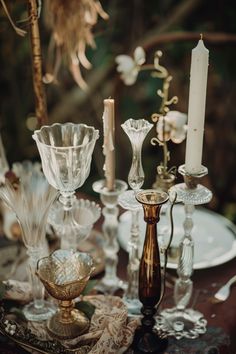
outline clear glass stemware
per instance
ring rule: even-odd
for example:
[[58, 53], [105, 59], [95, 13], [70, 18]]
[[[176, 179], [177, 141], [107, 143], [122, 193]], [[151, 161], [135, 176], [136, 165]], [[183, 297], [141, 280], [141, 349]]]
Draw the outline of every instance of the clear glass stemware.
[[82, 186], [89, 175], [92, 155], [96, 141], [99, 136], [99, 132], [93, 127], [82, 124], [66, 123], [62, 124], [56, 123], [50, 126], [44, 126], [34, 132], [33, 138], [36, 142], [41, 157], [42, 163], [43, 171], [48, 181], [52, 186], [60, 191], [60, 195], [59, 200], [64, 208], [64, 215], [63, 219], [64, 225], [63, 229], [64, 233], [62, 237], [67, 239], [68, 242], [61, 243], [76, 251], [77, 245], [77, 224], [73, 216], [73, 212], [72, 208], [75, 200], [75, 190]]
[[128, 177], [128, 183], [131, 189], [131, 190], [125, 192], [120, 195], [118, 201], [121, 206], [125, 209], [130, 210], [132, 214], [132, 218], [129, 242], [128, 244], [129, 248], [128, 279], [128, 286], [124, 296], [124, 300], [126, 303], [130, 313], [140, 313], [141, 304], [138, 298], [138, 288], [139, 266], [139, 213], [142, 207], [135, 198], [135, 194], [140, 190], [144, 182], [145, 175], [143, 170], [141, 152], [142, 154], [142, 147], [145, 137], [153, 126], [154, 125], [143, 119], [136, 120], [132, 119], [128, 119], [125, 123], [120, 125], [128, 136], [132, 147], [132, 162]]
[[[29, 273], [34, 301], [24, 307], [23, 312], [26, 318], [31, 321], [39, 321], [48, 319], [56, 310], [53, 304], [44, 300], [44, 288], [36, 276], [35, 272], [38, 259], [45, 256], [45, 237], [48, 213], [51, 205], [57, 196], [57, 191], [49, 185], [44, 176], [43, 173], [33, 168], [29, 162], [19, 167], [26, 173], [22, 172], [19, 183], [15, 184], [6, 179], [4, 184], [0, 188], [0, 197], [12, 211], [14, 211], [21, 228], [22, 239], [26, 247], [29, 258]], [[30, 164], [32, 168], [30, 169]]]

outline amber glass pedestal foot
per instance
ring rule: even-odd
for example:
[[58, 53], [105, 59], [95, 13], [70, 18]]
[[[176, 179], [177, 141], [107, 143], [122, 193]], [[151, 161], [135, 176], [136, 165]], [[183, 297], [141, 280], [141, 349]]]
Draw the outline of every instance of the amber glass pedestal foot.
[[139, 328], [137, 328], [131, 348], [132, 348], [134, 354], [154, 353], [152, 354], [164, 353], [168, 345], [168, 339], [160, 336], [153, 328], [155, 321], [153, 317], [156, 311], [154, 308], [143, 307], [141, 311], [143, 315], [142, 324]]

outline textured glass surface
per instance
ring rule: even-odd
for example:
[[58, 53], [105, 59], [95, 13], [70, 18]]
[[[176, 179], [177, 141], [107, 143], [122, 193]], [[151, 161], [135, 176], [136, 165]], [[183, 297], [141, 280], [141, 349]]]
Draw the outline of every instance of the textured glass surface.
[[129, 190], [124, 192], [119, 196], [118, 201], [119, 204], [122, 208], [130, 210], [141, 210], [142, 208], [142, 207], [138, 201], [137, 201], [135, 197], [135, 193], [133, 190]]
[[[101, 209], [99, 205], [93, 201], [82, 199], [76, 199], [73, 204], [71, 209], [72, 215], [72, 220], [73, 222], [71, 226], [73, 228], [72, 232], [76, 233], [77, 244], [88, 237], [91, 231], [94, 224], [99, 218], [101, 214]], [[64, 212], [62, 204], [58, 200], [54, 202], [50, 210], [48, 219], [50, 224], [51, 224], [59, 237], [65, 234], [63, 227], [65, 227], [64, 220]]]
[[[179, 168], [179, 172], [190, 179], [185, 179], [186, 183], [177, 184], [170, 189], [171, 194], [174, 190], [177, 194], [177, 200], [184, 203], [185, 215], [185, 219], [183, 223], [184, 232], [184, 236], [181, 241], [179, 247], [179, 258], [177, 271], [178, 277], [175, 283], [174, 292], [174, 298], [176, 307], [162, 311], [159, 320], [159, 327], [169, 335], [175, 336], [175, 338], [179, 339], [184, 337], [189, 338], [197, 338], [201, 334], [206, 332], [206, 321], [201, 313], [192, 309], [187, 307], [191, 298], [193, 289], [193, 283], [190, 278], [193, 272], [194, 248], [194, 242], [191, 236], [193, 227], [193, 216], [195, 205], [199, 205], [207, 203], [212, 199], [212, 193], [207, 188], [197, 183], [198, 176], [187, 175], [184, 165]], [[203, 168], [202, 175], [207, 174], [207, 169]], [[196, 179], [192, 179], [192, 177], [196, 177]]]
[[35, 140], [41, 157], [43, 170], [48, 181], [54, 188], [59, 189], [61, 193], [71, 192], [82, 186], [89, 174], [92, 154], [97, 139], [99, 135], [98, 130], [84, 124], [76, 124], [70, 123], [60, 124], [56, 123], [51, 126], [43, 126], [41, 129], [34, 132], [33, 139]]
[[[21, 171], [20, 176], [20, 182], [18, 188], [14, 188], [12, 184], [6, 179], [5, 184], [0, 187], [0, 197], [15, 213], [22, 229], [22, 238], [26, 247], [37, 247], [43, 244], [45, 236], [45, 230], [49, 209], [52, 203], [55, 199], [57, 195], [57, 191], [49, 185], [42, 172], [37, 168], [33, 168], [32, 164], [30, 169], [30, 164], [29, 162], [24, 165], [18, 166], [16, 170]], [[24, 170], [24, 166], [27, 168]]]
[[169, 309], [162, 311], [161, 315], [156, 316], [156, 328], [162, 331], [168, 335], [177, 338], [175, 339], [187, 338], [194, 339], [198, 337], [206, 332], [207, 321], [203, 317], [201, 313], [190, 308], [185, 310], [184, 312], [173, 308], [174, 309]]
[[29, 160], [22, 163], [16, 163], [12, 166], [14, 171], [20, 179], [17, 187], [12, 185], [6, 178], [5, 184], [0, 186], [0, 197], [15, 213], [21, 227], [22, 235], [22, 240], [27, 248], [27, 252], [29, 256], [29, 275], [33, 293], [34, 303], [31, 303], [24, 307], [23, 312], [27, 319], [31, 321], [39, 321], [48, 319], [55, 311], [55, 307], [50, 304], [46, 304], [43, 299], [44, 297], [44, 290], [42, 285], [39, 280], [35, 275], [36, 264], [39, 258], [45, 255], [44, 251], [46, 228], [47, 220], [49, 209], [56, 197], [58, 193], [54, 188], [49, 185], [42, 172], [38, 163], [32, 164]]
[[207, 188], [200, 184], [199, 183], [195, 189], [188, 189], [185, 183], [181, 183], [171, 187], [170, 192], [173, 191], [177, 192], [177, 200], [186, 204], [199, 205], [208, 203], [212, 198], [212, 192]]
[[41, 259], [38, 263], [38, 267], [37, 272], [41, 280], [50, 294], [57, 299], [65, 300], [69, 300], [74, 298], [78, 296], [81, 292], [86, 284], [93, 270], [94, 270], [92, 257], [86, 253], [76, 252], [71, 251], [67, 250], [57, 250], [49, 256]]
[[104, 293], [113, 294], [116, 290], [120, 289], [124, 289], [125, 284], [117, 275], [117, 268], [118, 258], [117, 254], [119, 249], [119, 245], [117, 239], [118, 220], [117, 219], [119, 212], [117, 205], [118, 196], [127, 189], [127, 183], [121, 180], [116, 179], [114, 182], [114, 190], [111, 191], [107, 189], [106, 185], [106, 181], [105, 179], [99, 180], [93, 183], [93, 190], [100, 194], [100, 198], [104, 206], [102, 212], [104, 219], [102, 226], [103, 234], [103, 245], [105, 260], [105, 275], [97, 285], [96, 289]]
[[145, 177], [142, 165], [141, 153], [143, 142], [146, 136], [150, 130], [154, 125], [145, 120], [141, 119], [135, 120], [131, 118], [121, 125], [121, 126], [129, 138], [131, 143], [133, 152], [131, 168], [129, 172], [128, 179], [129, 186], [134, 190], [139, 190], [142, 186], [144, 181], [144, 177]]

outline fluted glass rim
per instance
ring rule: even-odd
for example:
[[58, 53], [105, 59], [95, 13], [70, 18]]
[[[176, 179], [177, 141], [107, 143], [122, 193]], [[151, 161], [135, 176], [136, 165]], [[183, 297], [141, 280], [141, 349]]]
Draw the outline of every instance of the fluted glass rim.
[[[87, 124], [81, 123], [76, 123], [69, 122], [65, 123], [54, 123], [51, 125], [44, 125], [39, 129], [35, 130], [32, 136], [33, 139], [38, 143], [43, 146], [46, 146], [52, 149], [54, 149], [59, 150], [57, 149], [65, 150], [81, 148], [89, 145], [95, 140], [99, 138], [99, 130], [92, 126], [88, 126]], [[74, 145], [68, 146], [54, 146], [49, 144], [43, 143], [45, 142], [40, 141], [39, 136], [38, 136], [42, 131], [55, 126], [67, 126], [65, 125], [74, 126], [79, 126], [87, 128], [93, 132], [94, 133], [93, 137], [88, 143], [84, 142], [82, 144], [73, 146]]]
[[[139, 132], [143, 130], [144, 129], [149, 129], [149, 130], [155, 125], [145, 120], [147, 119], [142, 118], [138, 119], [130, 118], [129, 119], [125, 121], [125, 122], [121, 124], [122, 129], [125, 131], [129, 129], [130, 131]], [[137, 128], [128, 124], [132, 122], [142, 122], [143, 125]]]

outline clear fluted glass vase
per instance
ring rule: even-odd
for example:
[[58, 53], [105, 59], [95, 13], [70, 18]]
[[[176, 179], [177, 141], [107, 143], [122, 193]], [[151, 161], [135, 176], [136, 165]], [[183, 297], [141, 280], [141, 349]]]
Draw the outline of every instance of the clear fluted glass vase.
[[63, 124], [56, 123], [50, 126], [44, 126], [34, 132], [33, 138], [36, 142], [42, 162], [43, 171], [49, 183], [55, 188], [60, 191], [59, 201], [61, 202], [64, 212], [63, 220], [64, 226], [62, 229], [63, 235], [60, 237], [67, 239], [67, 242], [62, 241], [62, 246], [75, 250], [77, 247], [78, 224], [73, 216], [73, 204], [75, 200], [75, 190], [82, 186], [89, 175], [92, 155], [96, 141], [99, 136], [99, 132], [93, 127], [82, 124], [67, 123]]
[[136, 120], [132, 119], [128, 119], [125, 123], [121, 125], [121, 126], [129, 138], [132, 148], [132, 162], [128, 177], [128, 183], [131, 189], [121, 194], [119, 198], [119, 203], [123, 208], [131, 211], [132, 218], [130, 234], [128, 243], [129, 255], [129, 260], [127, 274], [128, 282], [127, 289], [124, 295], [124, 300], [128, 308], [129, 313], [136, 314], [140, 313], [141, 304], [138, 298], [138, 288], [139, 266], [140, 261], [139, 258], [139, 213], [142, 207], [135, 198], [135, 194], [140, 190], [144, 182], [145, 175], [142, 164], [142, 155], [141, 157], [143, 143], [145, 138], [153, 125], [144, 119], [140, 119]]
[[48, 254], [45, 245], [45, 238], [48, 213], [51, 206], [57, 195], [57, 191], [49, 185], [44, 176], [43, 173], [33, 169], [24, 170], [26, 174], [22, 173], [20, 180], [15, 179], [14, 184], [11, 180], [6, 179], [4, 184], [0, 186], [0, 197], [16, 215], [17, 219], [20, 224], [22, 239], [27, 249], [27, 253], [29, 257], [29, 276], [32, 286], [33, 302], [27, 305], [23, 308], [23, 312], [26, 318], [31, 321], [39, 321], [48, 319], [56, 310], [55, 306], [50, 302], [44, 301], [44, 288], [35, 275], [36, 265], [39, 258]]

